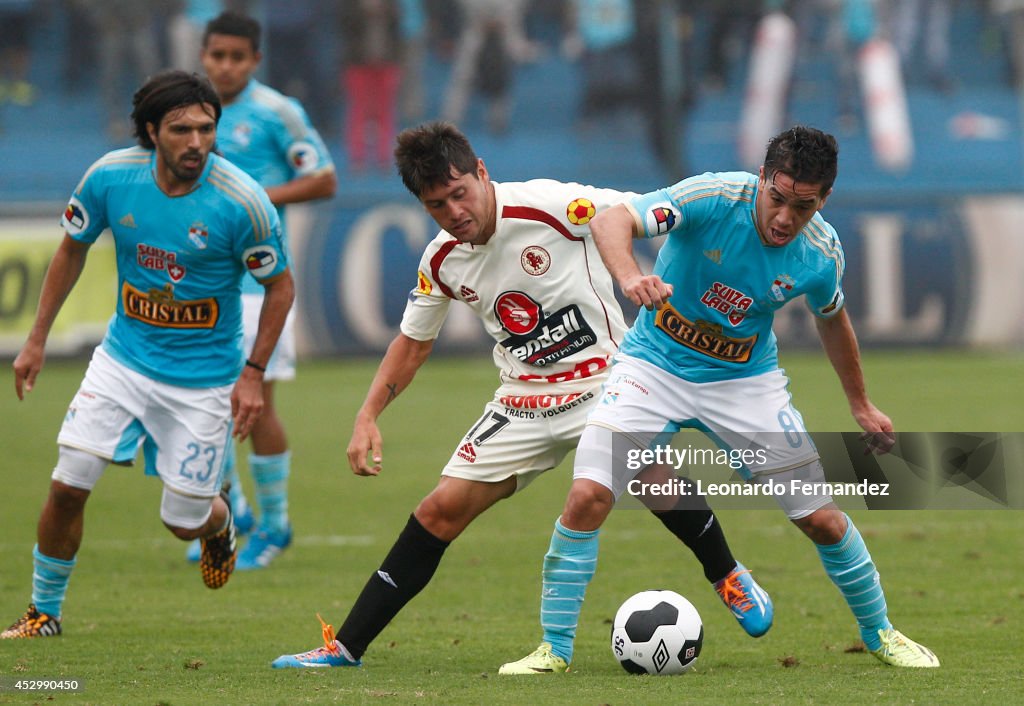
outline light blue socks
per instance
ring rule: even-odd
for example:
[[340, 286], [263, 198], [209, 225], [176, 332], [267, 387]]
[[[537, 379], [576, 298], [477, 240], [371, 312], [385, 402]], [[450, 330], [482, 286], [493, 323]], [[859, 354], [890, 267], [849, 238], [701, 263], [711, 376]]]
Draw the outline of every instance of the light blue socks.
[[840, 543], [832, 545], [815, 545], [828, 577], [836, 584], [857, 620], [864, 643], [871, 650], [878, 650], [882, 646], [876, 631], [891, 627], [887, 614], [887, 606], [876, 568], [861, 536], [850, 518], [846, 515], [847, 529]]
[[542, 575], [541, 624], [544, 632], [543, 641], [551, 644], [553, 653], [569, 663], [572, 659], [575, 634], [586, 588], [595, 573], [598, 553], [598, 530], [582, 532], [566, 529], [558, 519], [556, 521], [549, 548], [544, 560]]
[[75, 559], [63, 560], [50, 557], [40, 553], [37, 544], [33, 549], [34, 567], [32, 585], [32, 601], [39, 612], [47, 614], [56, 618], [60, 618], [70, 576], [75, 564]]
[[279, 454], [266, 456], [250, 455], [249, 462], [256, 489], [256, 502], [260, 512], [260, 527], [277, 532], [284, 532], [288, 526], [288, 480], [290, 473], [290, 451]]

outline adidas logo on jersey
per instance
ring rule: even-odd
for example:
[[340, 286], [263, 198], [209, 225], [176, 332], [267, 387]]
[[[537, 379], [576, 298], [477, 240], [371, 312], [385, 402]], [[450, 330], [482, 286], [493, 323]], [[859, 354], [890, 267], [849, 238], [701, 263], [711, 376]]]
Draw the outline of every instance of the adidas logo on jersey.
[[478, 301], [479, 295], [472, 289], [464, 285], [460, 286], [460, 294], [465, 302], [469, 303], [473, 302]]
[[716, 264], [721, 264], [721, 260], [722, 252], [720, 249], [715, 249], [711, 250], [704, 250], [703, 253], [705, 257], [706, 257]]
[[119, 220], [119, 224], [127, 228], [131, 228], [133, 229], [137, 227], [134, 219], [133, 214], [129, 213], [123, 217]]

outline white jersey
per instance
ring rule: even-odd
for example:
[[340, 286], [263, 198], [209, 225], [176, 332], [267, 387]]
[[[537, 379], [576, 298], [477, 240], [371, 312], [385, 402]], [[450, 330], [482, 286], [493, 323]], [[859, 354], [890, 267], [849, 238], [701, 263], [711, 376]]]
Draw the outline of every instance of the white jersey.
[[417, 287], [412, 291], [400, 326], [403, 334], [419, 341], [436, 339], [453, 300], [461, 301], [472, 308], [496, 343], [493, 356], [502, 380], [501, 395], [560, 395], [579, 391], [602, 381], [627, 328], [615, 297], [612, 278], [604, 267], [587, 225], [596, 212], [634, 196], [629, 193], [549, 180], [534, 180], [520, 183], [493, 183], [496, 196], [496, 232], [483, 246], [461, 243], [444, 230], [428, 245], [420, 261]]

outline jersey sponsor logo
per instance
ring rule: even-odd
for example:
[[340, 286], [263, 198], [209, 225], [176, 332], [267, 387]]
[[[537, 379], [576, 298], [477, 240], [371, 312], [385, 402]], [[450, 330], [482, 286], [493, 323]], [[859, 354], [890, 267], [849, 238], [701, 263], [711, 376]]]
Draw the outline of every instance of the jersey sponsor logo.
[[548, 317], [544, 316], [543, 310], [533, 300], [519, 292], [505, 293], [501, 298], [508, 298], [510, 294], [524, 296], [531, 306], [511, 308], [505, 312], [512, 329], [502, 320], [503, 325], [512, 335], [500, 343], [516, 358], [529, 365], [544, 367], [597, 343], [597, 336], [586, 321], [577, 305], [570, 305], [559, 310]]
[[219, 316], [219, 307], [217, 299], [212, 297], [198, 300], [174, 300], [173, 284], [167, 283], [163, 289], [152, 288], [144, 292], [125, 281], [122, 290], [122, 305], [126, 316], [151, 325], [167, 328], [190, 329], [209, 329], [215, 326]]
[[465, 302], [470, 303], [475, 302], [479, 300], [479, 295], [472, 289], [467, 286], [463, 285], [460, 288], [460, 295]]
[[791, 292], [795, 283], [792, 277], [786, 274], [779, 274], [774, 281], [770, 289], [770, 296], [775, 300], [781, 302], [785, 301], [787, 293]]
[[708, 307], [726, 315], [730, 323], [734, 326], [739, 325], [744, 319], [749, 308], [753, 303], [753, 299], [741, 291], [717, 281], [702, 295], [700, 301]]
[[471, 463], [474, 463], [477, 457], [476, 450], [471, 442], [467, 442], [460, 447], [457, 453], [459, 457]]
[[677, 212], [672, 206], [667, 203], [661, 203], [653, 206], [648, 210], [645, 219], [647, 232], [653, 235], [661, 235], [670, 231], [678, 222], [679, 216]]
[[88, 213], [83, 205], [76, 197], [72, 197], [66, 207], [61, 220], [61, 226], [69, 233], [73, 235], [84, 232], [88, 227], [90, 220]]
[[594, 357], [578, 363], [570, 370], [566, 370], [548, 375], [532, 374], [520, 374], [517, 379], [524, 381], [542, 381], [554, 384], [580, 379], [585, 379], [596, 375], [609, 366], [608, 358], [600, 357]]
[[735, 338], [724, 335], [720, 324], [699, 320], [692, 322], [687, 319], [670, 304], [666, 303], [659, 311], [655, 319], [655, 326], [675, 341], [690, 349], [719, 360], [735, 363], [746, 363], [750, 358], [751, 352], [758, 339], [757, 335], [745, 338]]
[[303, 141], [292, 143], [287, 152], [287, 158], [289, 163], [298, 175], [308, 174], [316, 168], [318, 160], [317, 155], [317, 151], [311, 143]]
[[552, 417], [575, 408], [594, 397], [593, 390], [583, 393], [574, 393], [563, 395], [503, 396], [499, 401], [506, 406], [505, 413], [510, 416], [531, 419], [535, 418], [535, 410], [539, 411], [540, 417], [545, 418]]
[[208, 231], [205, 225], [201, 222], [198, 222], [191, 225], [188, 232], [188, 239], [199, 249], [206, 249], [208, 242]]
[[417, 286], [413, 293], [416, 295], [428, 295], [432, 292], [433, 287], [430, 281], [422, 271], [418, 271]]
[[257, 246], [245, 250], [242, 255], [242, 259], [249, 272], [256, 278], [265, 277], [271, 274], [278, 264], [278, 257], [275, 251], [265, 246]]
[[134, 218], [132, 213], [128, 213], [119, 220], [119, 224], [127, 228], [132, 229], [136, 229], [137, 225]]
[[597, 210], [591, 200], [581, 197], [575, 199], [568, 204], [567, 209], [567, 218], [569, 222], [575, 225], [586, 225], [594, 216]]
[[541, 306], [525, 293], [517, 291], [510, 291], [500, 295], [495, 302], [494, 311], [503, 328], [511, 334], [516, 335], [528, 334], [535, 329], [540, 321], [542, 314]]
[[136, 262], [141, 267], [157, 271], [166, 271], [173, 282], [180, 282], [186, 274], [186, 268], [178, 262], [176, 253], [142, 243], [136, 245]]
[[540, 276], [547, 272], [551, 264], [551, 258], [549, 254], [543, 247], [537, 246], [529, 246], [522, 251], [521, 258], [521, 264], [525, 272], [533, 276]]

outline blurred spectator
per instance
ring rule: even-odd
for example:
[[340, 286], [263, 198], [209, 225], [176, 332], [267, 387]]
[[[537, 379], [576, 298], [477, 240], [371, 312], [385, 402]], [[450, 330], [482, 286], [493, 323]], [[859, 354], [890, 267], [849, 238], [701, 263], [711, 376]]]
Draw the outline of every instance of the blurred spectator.
[[323, 133], [328, 133], [335, 124], [334, 109], [337, 95], [335, 77], [330, 67], [337, 66], [335, 46], [337, 19], [335, 11], [336, 5], [342, 8], [355, 4], [357, 0], [342, 0], [337, 3], [314, 0], [266, 0], [263, 4], [263, 24], [266, 29], [265, 65], [269, 83], [285, 94], [296, 98], [308, 109], [312, 122]]
[[952, 90], [954, 85], [949, 73], [950, 35], [952, 12], [952, 0], [890, 0], [889, 15], [890, 37], [899, 53], [905, 73], [911, 74], [913, 67], [920, 65], [915, 60], [915, 52], [923, 34], [924, 67], [927, 81], [936, 89], [945, 92]]
[[123, 108], [130, 100], [134, 86], [140, 85], [160, 68], [160, 58], [156, 49], [157, 38], [152, 16], [158, 5], [166, 6], [167, 0], [155, 0], [149, 3], [143, 3], [136, 0], [80, 0], [82, 6], [90, 15], [92, 24], [99, 36], [98, 50], [100, 91], [106, 116], [108, 137], [115, 142], [124, 141], [130, 134], [130, 124]]
[[425, 112], [425, 91], [423, 75], [423, 67], [427, 58], [428, 19], [423, 0], [398, 0], [400, 19], [399, 23], [402, 45], [402, 62], [399, 92], [402, 118], [409, 123], [419, 122]]
[[727, 85], [733, 66], [745, 64], [747, 51], [753, 40], [754, 29], [766, 4], [763, 0], [703, 0], [706, 27], [704, 33], [707, 38], [707, 62], [703, 86], [712, 90], [720, 90]]
[[200, 57], [204, 29], [207, 23], [219, 14], [224, 9], [222, 0], [181, 0], [179, 6], [171, 17], [167, 29], [170, 48], [170, 58], [172, 67], [196, 73], [201, 68]]
[[634, 97], [640, 82], [635, 43], [645, 44], [650, 38], [637, 38], [637, 26], [634, 0], [570, 0], [568, 7], [567, 32], [563, 45], [563, 53], [571, 60], [579, 59], [582, 72], [583, 93], [578, 114], [583, 124], [588, 125], [597, 115], [613, 113], [623, 108], [636, 107]]
[[1001, 20], [999, 24], [1004, 28], [1004, 40], [1010, 65], [1012, 86], [1018, 91], [1024, 92], [1024, 0], [991, 0], [991, 11], [997, 15]]
[[27, 106], [32, 104], [36, 97], [36, 89], [29, 81], [30, 51], [34, 0], [0, 0], [0, 104], [8, 101], [18, 106]]
[[525, 0], [460, 0], [462, 27], [457, 43], [456, 53], [444, 101], [443, 114], [445, 119], [457, 123], [461, 122], [469, 101], [475, 90], [479, 90], [488, 99], [487, 124], [491, 132], [502, 133], [507, 128], [511, 106], [510, 91], [515, 62], [528, 61], [536, 57], [538, 49], [525, 37], [524, 24]]
[[338, 5], [340, 25], [343, 42], [343, 82], [347, 103], [345, 131], [345, 141], [352, 167], [358, 171], [366, 169], [369, 143], [372, 143], [376, 167], [382, 170], [389, 169], [396, 127], [395, 115], [401, 68], [400, 57], [402, 53], [398, 5], [396, 0], [341, 0]]

